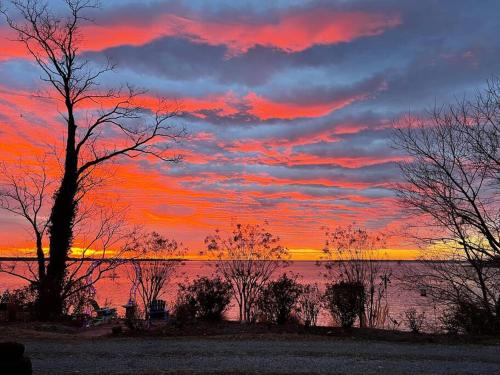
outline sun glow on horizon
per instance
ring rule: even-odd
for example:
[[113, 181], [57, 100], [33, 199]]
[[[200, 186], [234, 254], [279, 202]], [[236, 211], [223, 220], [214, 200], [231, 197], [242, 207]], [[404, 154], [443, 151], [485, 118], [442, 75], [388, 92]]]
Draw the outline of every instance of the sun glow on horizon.
[[[375, 250], [373, 258], [379, 260], [413, 260], [418, 259], [421, 255], [421, 251], [417, 249], [408, 249], [386, 248], [386, 249]], [[288, 248], [289, 260], [294, 261], [320, 261], [325, 260], [322, 249], [305, 248]], [[36, 259], [33, 249], [27, 248], [10, 249], [4, 248], [0, 248], [0, 257], [24, 257]], [[86, 252], [84, 258], [90, 259], [97, 258], [102, 258], [102, 251], [94, 249], [85, 249], [72, 247], [70, 257], [81, 258], [84, 251]], [[171, 258], [190, 260], [203, 260], [210, 261], [214, 259], [206, 255], [202, 255], [201, 252], [189, 251], [180, 255]], [[106, 253], [105, 258], [112, 258], [119, 251], [110, 249]], [[137, 253], [131, 253], [124, 256], [124, 259], [137, 259]], [[47, 257], [48, 254], [48, 248], [44, 248], [44, 252]], [[148, 259], [146, 257], [140, 258], [141, 259]]]

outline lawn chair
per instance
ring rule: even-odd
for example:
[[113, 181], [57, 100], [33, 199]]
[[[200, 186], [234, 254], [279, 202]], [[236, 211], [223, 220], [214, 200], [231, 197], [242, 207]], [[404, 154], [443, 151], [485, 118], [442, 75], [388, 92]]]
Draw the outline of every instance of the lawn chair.
[[93, 319], [93, 323], [96, 325], [103, 323], [107, 323], [117, 318], [117, 312], [116, 308], [105, 307], [101, 308], [95, 300], [90, 300], [89, 302], [90, 304], [93, 308], [97, 316]]
[[154, 300], [150, 303], [149, 314], [149, 319], [152, 320], [167, 320], [168, 318], [168, 312], [166, 308], [166, 302], [163, 300]]

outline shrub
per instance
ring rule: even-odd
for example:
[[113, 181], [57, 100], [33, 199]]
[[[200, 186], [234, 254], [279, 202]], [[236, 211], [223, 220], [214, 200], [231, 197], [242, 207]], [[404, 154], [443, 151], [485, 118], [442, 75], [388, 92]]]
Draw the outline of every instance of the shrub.
[[405, 311], [405, 316], [408, 326], [413, 333], [420, 333], [425, 320], [425, 314], [424, 312], [418, 313], [416, 309], [412, 308]]
[[37, 297], [37, 292], [35, 286], [27, 286], [22, 288], [11, 290], [13, 291], [5, 290], [0, 296], [0, 303], [11, 303], [22, 307], [29, 308], [33, 307], [36, 301]]
[[12, 291], [6, 290], [0, 295], [0, 303], [5, 304], [10, 304], [10, 307], [8, 307], [8, 320], [15, 320], [19, 318], [17, 314], [18, 312], [22, 311], [26, 312], [31, 319], [35, 314], [36, 310], [36, 306], [38, 295], [36, 287], [34, 285], [30, 285], [25, 287], [13, 290]]
[[218, 277], [214, 278], [200, 277], [188, 285], [180, 285], [179, 290], [178, 302], [176, 309], [176, 318], [182, 320], [195, 318], [205, 320], [217, 321], [222, 319], [225, 312], [230, 302], [232, 294], [231, 285]]
[[265, 285], [258, 298], [257, 304], [259, 312], [263, 319], [269, 322], [280, 324], [284, 324], [290, 321], [293, 313], [297, 308], [297, 303], [302, 291], [301, 285], [297, 282], [295, 277], [290, 277], [285, 274], [283, 274], [280, 278]]
[[303, 324], [308, 327], [311, 326], [316, 326], [319, 313], [321, 309], [322, 296], [316, 284], [307, 284], [302, 287], [302, 292], [298, 299], [298, 308], [297, 312]]
[[342, 281], [337, 283], [328, 284], [324, 296], [327, 308], [334, 319], [341, 324], [342, 327], [352, 327], [357, 316], [361, 316], [363, 314], [365, 299], [365, 293], [363, 283], [355, 282], [346, 282]]
[[70, 292], [72, 293], [64, 299], [63, 313], [66, 315], [74, 315], [85, 314], [86, 308], [91, 307], [92, 302], [95, 298], [95, 289], [93, 284], [87, 285], [84, 281], [80, 280], [72, 283]]
[[499, 331], [499, 326], [498, 317], [495, 317], [488, 313], [486, 309], [471, 302], [465, 301], [459, 301], [450, 307], [443, 315], [441, 319], [443, 323], [445, 330], [450, 333], [483, 334], [490, 334]]
[[182, 326], [184, 324], [193, 322], [196, 318], [196, 306], [190, 302], [193, 301], [184, 300], [182, 295], [177, 300], [176, 304], [174, 308], [174, 315], [173, 313], [175, 323]]

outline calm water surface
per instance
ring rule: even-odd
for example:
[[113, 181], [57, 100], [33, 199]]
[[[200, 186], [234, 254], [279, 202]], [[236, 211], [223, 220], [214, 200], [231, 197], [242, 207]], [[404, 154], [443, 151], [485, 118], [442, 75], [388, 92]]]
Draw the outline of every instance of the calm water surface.
[[[408, 290], [397, 280], [407, 267], [419, 267], [418, 263], [412, 262], [384, 262], [384, 265], [392, 275], [389, 283], [387, 300], [388, 300], [390, 317], [401, 322], [405, 311], [411, 308], [425, 312], [427, 322], [432, 325], [437, 321], [437, 311], [430, 298], [421, 296], [417, 290]], [[96, 284], [96, 299], [100, 305], [106, 304], [110, 306], [117, 307], [120, 314], [125, 313], [122, 305], [126, 304], [129, 298], [132, 284], [129, 275], [130, 270], [128, 266], [122, 266], [116, 270], [114, 275], [99, 280]], [[199, 276], [211, 276], [215, 270], [213, 262], [205, 261], [185, 261], [178, 269], [176, 274], [167, 287], [164, 298], [169, 306], [173, 306], [179, 283], [187, 282]], [[318, 284], [322, 291], [327, 280], [322, 275], [323, 268], [313, 261], [294, 261], [286, 268], [275, 274], [276, 278], [284, 271], [300, 275], [299, 282], [304, 283]], [[14, 289], [26, 285], [25, 281], [4, 273], [0, 273], [0, 292], [6, 289]], [[226, 314], [229, 319], [237, 319], [237, 307], [234, 301]], [[327, 313], [323, 312], [319, 320], [320, 325], [328, 325], [332, 322]], [[18, 267], [27, 267], [20, 263]], [[403, 324], [400, 328], [405, 328]]]

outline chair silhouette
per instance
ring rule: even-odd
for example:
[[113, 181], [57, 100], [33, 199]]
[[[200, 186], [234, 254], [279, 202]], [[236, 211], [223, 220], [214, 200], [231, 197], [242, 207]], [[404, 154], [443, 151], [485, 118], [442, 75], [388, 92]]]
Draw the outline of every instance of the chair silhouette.
[[163, 300], [158, 300], [160, 299], [151, 301], [149, 308], [149, 318], [152, 320], [166, 320], [168, 317], [168, 313], [166, 309], [166, 302]]

